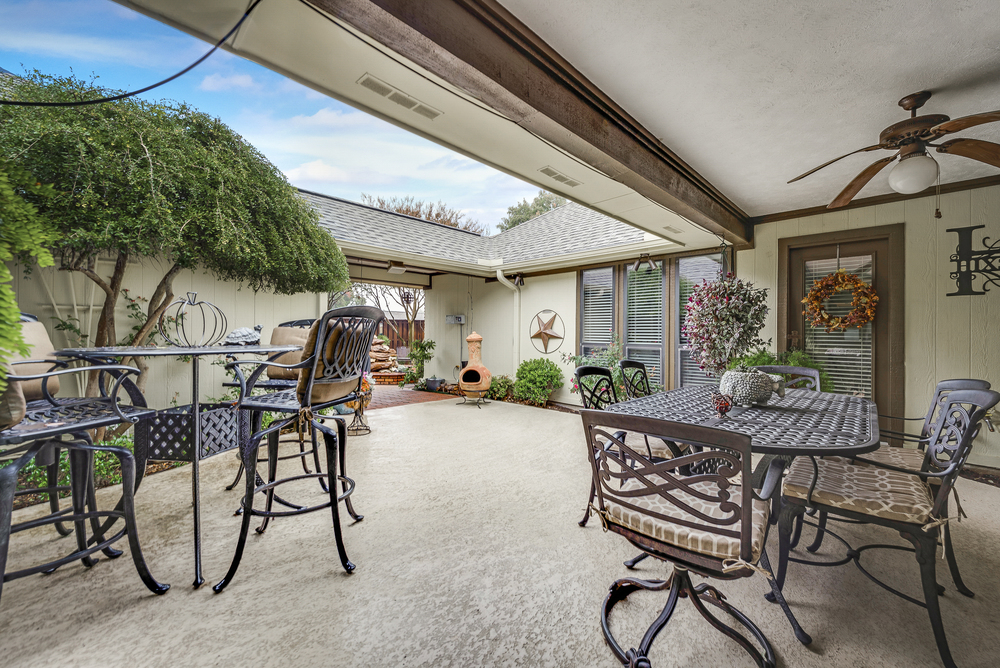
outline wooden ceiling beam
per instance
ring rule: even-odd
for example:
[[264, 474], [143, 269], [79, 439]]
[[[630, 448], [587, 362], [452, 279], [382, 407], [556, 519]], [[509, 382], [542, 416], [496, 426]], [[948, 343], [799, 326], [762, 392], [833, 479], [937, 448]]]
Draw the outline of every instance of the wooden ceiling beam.
[[748, 215], [668, 148], [495, 0], [307, 0], [310, 4], [349, 25], [462, 90], [582, 162], [732, 243], [743, 244], [749, 240]]

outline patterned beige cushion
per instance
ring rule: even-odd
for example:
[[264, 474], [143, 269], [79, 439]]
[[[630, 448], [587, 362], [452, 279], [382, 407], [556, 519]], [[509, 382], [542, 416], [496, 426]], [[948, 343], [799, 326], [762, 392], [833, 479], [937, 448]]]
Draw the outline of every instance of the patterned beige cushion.
[[[910, 523], [925, 524], [929, 519], [933, 503], [928, 485], [916, 476], [862, 464], [852, 464], [840, 458], [817, 459], [818, 469], [818, 479], [812, 494], [812, 500], [818, 503], [859, 513]], [[812, 464], [808, 458], [800, 457], [794, 461], [784, 481], [783, 492], [785, 496], [805, 499], [814, 474]]]
[[[610, 498], [605, 497], [605, 508], [613, 520], [649, 537], [681, 548], [721, 559], [740, 559], [740, 538], [724, 536], [708, 530], [697, 529], [663, 520], [621, 505]], [[707, 526], [704, 520], [689, 513], [656, 494], [629, 499], [633, 505], [664, 515]], [[753, 504], [751, 540], [752, 564], [758, 560], [762, 549], [770, 508], [769, 503], [754, 499]], [[685, 492], [675, 490], [670, 493], [683, 503], [713, 518], [725, 519], [733, 516], [720, 510], [719, 502], [707, 502]], [[710, 482], [700, 482], [692, 485], [694, 489], [714, 497], [720, 492], [718, 486]], [[634, 478], [628, 478], [622, 488], [627, 491], [645, 488], [643, 483]], [[739, 487], [729, 487], [730, 499], [739, 503], [741, 491]], [[718, 528], [737, 532], [741, 531], [741, 521]], [[665, 481], [657, 475], [649, 476], [650, 481], [660, 485]]]
[[[21, 331], [24, 341], [29, 347], [29, 356], [23, 358], [15, 354], [15, 362], [22, 359], [41, 360], [45, 359], [55, 361], [51, 355], [55, 349], [43, 324], [39, 322], [23, 322], [21, 326]], [[43, 399], [42, 380], [18, 382], [25, 399], [29, 402]], [[18, 375], [38, 375], [48, 372], [52, 367], [52, 363], [40, 362], [33, 364], [20, 364], [14, 367], [14, 372]], [[48, 380], [47, 388], [53, 397], [58, 394], [60, 387], [59, 377], [53, 377]]]
[[[881, 463], [917, 471], [921, 470], [926, 452], [915, 448], [895, 447], [883, 444], [878, 450], [861, 455], [862, 458]], [[828, 460], [844, 462], [849, 462], [850, 458], [838, 457], [827, 457]]]
[[[271, 345], [292, 345], [305, 346], [310, 329], [302, 327], [275, 327], [272, 332], [270, 340]], [[295, 380], [299, 379], [299, 369], [284, 369], [272, 367], [267, 368], [268, 379]], [[273, 361], [279, 364], [290, 365], [298, 364], [302, 359], [302, 350], [282, 354]]]
[[[19, 382], [8, 381], [4, 390], [0, 395], [0, 430], [5, 429], [21, 422], [24, 417], [26, 408], [26, 403]], [[8, 374], [12, 373], [9, 365], [4, 365], [4, 371]], [[0, 452], [4, 448], [0, 446]]]
[[[334, 401], [346, 397], [358, 388], [360, 377], [334, 382], [323, 382], [323, 372], [326, 367], [325, 360], [333, 357], [338, 348], [337, 344], [344, 330], [343, 324], [335, 324], [328, 340], [325, 353], [319, 351], [320, 358], [316, 370], [316, 376], [311, 394], [311, 404], [320, 404]], [[312, 356], [317, 346], [318, 329], [322, 319], [317, 319], [307, 332], [307, 336], [301, 355], [301, 359], [307, 359]], [[296, 390], [297, 397], [300, 403], [305, 403], [305, 396], [309, 375], [313, 371], [307, 367], [298, 370], [298, 382]], [[339, 362], [344, 365], [349, 361], [343, 358]], [[330, 324], [337, 323], [332, 318]]]

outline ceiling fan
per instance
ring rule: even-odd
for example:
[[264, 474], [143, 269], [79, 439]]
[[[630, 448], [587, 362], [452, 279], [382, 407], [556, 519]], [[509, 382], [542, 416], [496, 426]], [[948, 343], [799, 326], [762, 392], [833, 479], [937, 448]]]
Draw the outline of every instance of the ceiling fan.
[[1000, 110], [971, 115], [952, 120], [947, 115], [933, 114], [917, 117], [917, 111], [933, 95], [928, 90], [906, 96], [898, 102], [899, 106], [912, 113], [910, 118], [887, 127], [880, 134], [878, 144], [859, 149], [834, 159], [804, 173], [788, 182], [792, 183], [808, 176], [850, 155], [882, 149], [896, 151], [893, 155], [874, 162], [857, 175], [826, 208], [837, 208], [848, 204], [869, 181], [898, 156], [900, 161], [889, 174], [889, 184], [895, 191], [905, 194], [918, 193], [931, 186], [938, 177], [938, 166], [935, 160], [927, 154], [927, 147], [934, 147], [938, 153], [962, 156], [1000, 168], [1000, 144], [974, 139], [955, 138], [940, 144], [930, 143], [943, 136], [982, 124], [1000, 121]]

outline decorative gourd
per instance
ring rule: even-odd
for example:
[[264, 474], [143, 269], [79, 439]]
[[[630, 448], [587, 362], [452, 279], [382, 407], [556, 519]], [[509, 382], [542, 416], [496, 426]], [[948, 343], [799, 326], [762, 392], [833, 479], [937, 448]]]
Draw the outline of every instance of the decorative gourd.
[[778, 391], [780, 396], [784, 396], [784, 387], [780, 376], [772, 376], [757, 370], [743, 371], [731, 370], [725, 372], [720, 381], [720, 393], [732, 396], [734, 404], [748, 406], [755, 403], [765, 405], [769, 400], [773, 392]]
[[209, 302], [197, 300], [197, 292], [188, 292], [185, 298], [181, 298], [171, 303], [160, 316], [158, 323], [158, 331], [168, 343], [178, 347], [208, 347], [216, 344], [225, 336], [227, 329], [227, 320], [221, 309]]

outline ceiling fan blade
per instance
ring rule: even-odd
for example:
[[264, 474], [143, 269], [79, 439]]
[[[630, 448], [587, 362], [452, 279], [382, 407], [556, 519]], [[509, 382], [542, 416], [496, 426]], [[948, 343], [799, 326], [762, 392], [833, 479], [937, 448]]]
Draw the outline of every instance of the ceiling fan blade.
[[931, 128], [930, 132], [938, 136], [946, 134], [961, 131], [982, 124], [1000, 121], [1000, 110], [990, 112], [986, 112], [963, 117], [956, 119], [947, 121]]
[[959, 138], [946, 142], [936, 149], [938, 153], [957, 155], [979, 161], [1000, 168], [1000, 144], [980, 140]]
[[837, 208], [848, 204], [869, 181], [880, 171], [897, 157], [898, 153], [890, 157], [881, 159], [871, 164], [855, 177], [841, 193], [829, 204], [827, 208]]
[[846, 157], [862, 152], [866, 152], [883, 148], [881, 144], [871, 146], [856, 150], [836, 158], [825, 163], [798, 176], [787, 182], [790, 184], [814, 173]]

